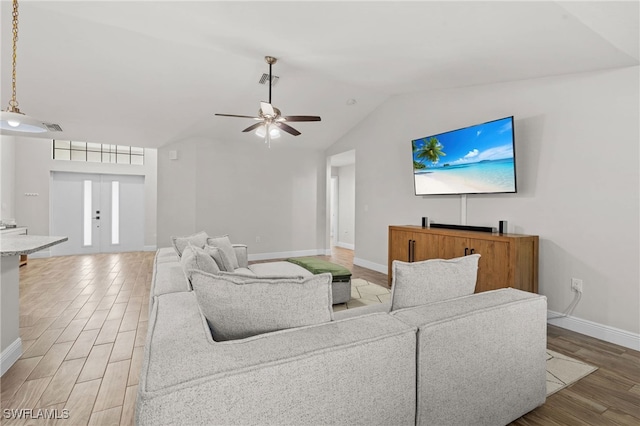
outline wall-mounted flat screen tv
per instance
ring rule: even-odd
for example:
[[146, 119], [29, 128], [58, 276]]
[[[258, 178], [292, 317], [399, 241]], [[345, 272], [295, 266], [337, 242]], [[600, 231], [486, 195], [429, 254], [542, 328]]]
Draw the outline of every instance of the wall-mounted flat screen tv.
[[513, 193], [517, 192], [516, 181], [515, 152], [513, 116], [500, 119], [418, 139], [412, 141], [412, 147], [415, 195], [420, 195]]

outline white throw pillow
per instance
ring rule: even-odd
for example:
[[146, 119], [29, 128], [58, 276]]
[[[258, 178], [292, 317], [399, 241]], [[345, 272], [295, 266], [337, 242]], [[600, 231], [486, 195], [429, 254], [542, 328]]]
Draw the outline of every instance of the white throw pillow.
[[178, 255], [182, 257], [182, 253], [186, 246], [190, 243], [197, 247], [203, 248], [207, 244], [207, 240], [208, 236], [204, 230], [189, 236], [179, 237], [171, 237], [172, 243]]
[[239, 267], [239, 265], [236, 253], [229, 239], [228, 235], [217, 237], [209, 237], [207, 240], [207, 245], [219, 248], [222, 253], [222, 259], [224, 263], [226, 271], [232, 272]]
[[392, 261], [392, 311], [404, 308], [426, 304], [463, 296], [473, 294], [476, 287], [479, 253], [462, 257], [447, 260], [441, 259], [434, 259], [410, 263], [398, 261]]
[[201, 309], [208, 322], [213, 338], [217, 341], [239, 339], [278, 330], [324, 323], [332, 320], [332, 312], [331, 274], [321, 274], [303, 279], [290, 279], [270, 280], [266, 279], [215, 275], [193, 270], [191, 274], [191, 283]]

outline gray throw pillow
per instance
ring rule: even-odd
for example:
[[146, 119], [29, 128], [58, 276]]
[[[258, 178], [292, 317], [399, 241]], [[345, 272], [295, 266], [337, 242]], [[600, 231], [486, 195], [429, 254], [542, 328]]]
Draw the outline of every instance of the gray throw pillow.
[[172, 243], [178, 255], [182, 256], [183, 249], [190, 243], [197, 247], [203, 248], [207, 244], [207, 240], [208, 236], [204, 230], [189, 236], [179, 237], [171, 237]]
[[441, 259], [434, 259], [410, 263], [398, 261], [392, 261], [392, 311], [404, 308], [426, 304], [463, 296], [473, 294], [476, 287], [479, 253], [467, 256], [447, 260]]
[[222, 255], [222, 259], [225, 265], [225, 270], [231, 272], [232, 272], [239, 267], [239, 265], [236, 253], [229, 239], [228, 235], [217, 237], [210, 237], [206, 240], [207, 245], [219, 248], [223, 254]]
[[184, 249], [180, 261], [185, 277], [190, 281], [190, 270], [200, 270], [209, 273], [218, 273], [220, 270], [213, 258], [202, 248], [189, 244]]
[[239, 339], [278, 330], [324, 323], [332, 320], [332, 311], [331, 274], [320, 274], [300, 280], [294, 279], [269, 280], [254, 278], [213, 275], [198, 271], [192, 271], [191, 276], [192, 286], [201, 309], [208, 322], [213, 338], [217, 341]]
[[223, 259], [224, 254], [219, 248], [211, 246], [205, 246], [205, 250], [211, 258], [212, 257], [220, 270], [221, 271], [233, 272], [235, 269], [228, 270], [227, 265], [231, 268], [231, 261], [227, 258]]

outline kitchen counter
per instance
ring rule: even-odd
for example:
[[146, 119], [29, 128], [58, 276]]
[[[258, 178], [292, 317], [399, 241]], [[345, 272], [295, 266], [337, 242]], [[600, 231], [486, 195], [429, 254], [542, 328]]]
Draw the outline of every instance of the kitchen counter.
[[20, 257], [67, 241], [69, 237], [55, 236], [21, 235], [2, 232], [0, 236], [0, 359], [0, 375], [4, 374], [22, 355], [22, 344], [19, 332], [20, 302], [19, 291], [19, 269]]
[[68, 237], [54, 236], [22, 235], [0, 235], [0, 256], [4, 257], [6, 256], [27, 255], [44, 249], [68, 240]]

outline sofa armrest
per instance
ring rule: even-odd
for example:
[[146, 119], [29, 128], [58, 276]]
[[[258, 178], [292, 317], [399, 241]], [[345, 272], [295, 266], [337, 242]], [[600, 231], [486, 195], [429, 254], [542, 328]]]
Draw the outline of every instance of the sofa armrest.
[[247, 268], [248, 266], [248, 254], [247, 245], [241, 244], [232, 244], [232, 246], [236, 254], [237, 260], [238, 260], [239, 268]]
[[346, 320], [279, 331], [234, 341], [214, 342], [198, 306], [195, 293], [167, 293], [156, 298], [150, 319], [136, 406], [136, 425], [180, 424], [415, 424], [415, 328], [386, 314], [374, 314]]
[[392, 316], [418, 328], [417, 356], [417, 400], [416, 425], [442, 425], [449, 424], [500, 425], [507, 424], [544, 403], [546, 398], [546, 297], [523, 291], [508, 288], [485, 292], [392, 312]]

